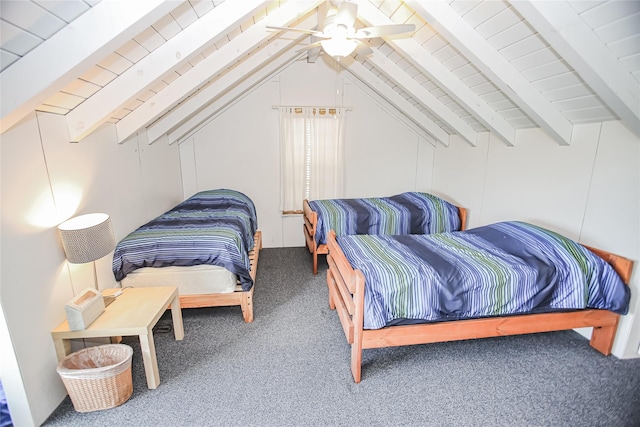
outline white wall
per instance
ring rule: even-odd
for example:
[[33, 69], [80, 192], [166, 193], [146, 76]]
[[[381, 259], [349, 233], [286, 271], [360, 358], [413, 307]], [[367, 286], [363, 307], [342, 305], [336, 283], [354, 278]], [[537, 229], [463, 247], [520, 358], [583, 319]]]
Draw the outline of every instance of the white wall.
[[640, 141], [628, 129], [617, 122], [602, 123], [597, 152], [594, 159], [592, 178], [585, 210], [584, 221], [580, 234], [580, 242], [625, 256], [637, 262], [633, 275], [632, 285], [631, 314], [624, 317], [621, 321], [616, 341], [613, 350], [615, 355], [627, 358], [638, 357], [636, 350], [640, 345], [640, 159]]
[[[0, 284], [0, 299], [7, 333], [0, 334], [2, 353], [0, 372], [14, 422], [17, 426], [40, 425], [67, 395], [56, 371], [57, 360], [50, 331], [65, 319], [64, 305], [74, 294], [93, 284], [92, 264], [72, 265], [67, 263], [57, 232], [57, 224], [74, 215], [100, 211], [111, 215], [116, 239], [120, 239], [135, 228], [182, 200], [182, 187], [178, 147], [165, 144], [146, 145], [135, 138], [123, 144], [118, 144], [114, 125], [105, 125], [78, 144], [69, 143], [64, 117], [45, 113], [34, 113], [1, 136], [1, 172], [2, 196], [1, 236], [2, 268]], [[111, 255], [96, 261], [100, 288], [117, 286], [111, 271]]]
[[364, 197], [414, 190], [430, 191], [431, 166], [433, 149], [421, 141], [419, 136], [393, 117], [380, 105], [345, 78], [344, 70], [338, 73], [333, 65], [320, 60], [314, 65], [303, 60], [295, 63], [270, 81], [265, 83], [181, 144], [181, 153], [184, 181], [192, 183], [185, 191], [186, 196], [194, 192], [212, 188], [230, 187], [246, 193], [255, 202], [258, 215], [259, 227], [263, 232], [264, 247], [305, 246], [300, 215], [282, 216], [280, 212], [280, 184], [278, 113], [273, 107], [278, 105], [327, 106], [343, 106], [352, 108], [347, 114], [345, 156], [345, 197]]
[[[389, 114], [387, 110], [359, 88], [345, 80], [345, 105], [354, 107], [347, 115], [345, 142], [345, 197], [374, 197], [397, 194], [407, 191], [415, 191], [419, 190], [430, 191], [430, 179], [432, 164], [433, 146], [424, 143], [418, 135]], [[352, 77], [346, 73], [345, 77]]]
[[[351, 80], [352, 76], [323, 61], [314, 64], [298, 61], [204, 127], [180, 149], [186, 153], [196, 152], [196, 162], [183, 163], [183, 176], [198, 176], [193, 191], [224, 186], [246, 191], [256, 202], [260, 226], [264, 234], [266, 247], [304, 246], [300, 216], [282, 217], [279, 212], [278, 116], [272, 105], [336, 105], [348, 107], [345, 158], [345, 198], [390, 195], [413, 190], [430, 192], [469, 209], [469, 228], [503, 220], [524, 220], [552, 229], [578, 241], [640, 261], [640, 180], [639, 175], [640, 141], [618, 122], [574, 126], [571, 146], [560, 146], [539, 129], [526, 129], [517, 131], [515, 147], [509, 147], [489, 133], [482, 133], [475, 148], [454, 135], [448, 147], [428, 145], [418, 134], [396, 119], [387, 105], [381, 105]], [[632, 294], [631, 314], [622, 318], [613, 354], [620, 357], [636, 357], [640, 338], [640, 316], [633, 315], [638, 311], [640, 287], [637, 267], [631, 282]], [[336, 89], [344, 90], [342, 96], [336, 94]]]
[[[55, 370], [56, 358], [49, 331], [64, 319], [63, 305], [92, 278], [87, 266], [67, 265], [55, 225], [73, 215], [103, 210], [111, 215], [117, 239], [200, 189], [230, 187], [244, 192], [255, 201], [266, 247], [303, 246], [301, 217], [279, 215], [279, 165], [277, 112], [272, 105], [338, 105], [354, 108], [347, 113], [346, 170], [346, 197], [385, 195], [414, 190], [431, 192], [470, 209], [469, 227], [506, 219], [522, 219], [544, 225], [585, 243], [640, 261], [639, 140], [618, 122], [576, 126], [570, 147], [559, 146], [538, 129], [518, 131], [515, 147], [508, 147], [489, 134], [482, 134], [476, 148], [453, 136], [448, 147], [433, 147], [391, 114], [389, 105], [380, 105], [346, 75], [321, 61], [314, 65], [300, 61], [257, 89], [179, 145], [168, 145], [164, 138], [149, 147], [145, 135], [117, 145], [114, 125], [105, 125], [79, 144], [69, 144], [63, 117], [35, 113], [3, 135], [0, 147], [2, 204], [0, 233], [2, 256], [0, 283], [0, 302], [7, 328], [0, 324], [0, 372], [17, 426], [41, 424], [66, 395]], [[620, 357], [637, 357], [640, 335], [638, 267], [632, 279], [632, 314], [622, 318], [613, 353]], [[110, 270], [110, 256], [98, 261], [99, 281], [102, 288], [115, 285]], [[341, 95], [334, 94], [337, 87], [344, 91]], [[13, 348], [13, 358], [4, 350]]]
[[[433, 193], [446, 194], [457, 203], [470, 209], [469, 228], [505, 220], [522, 220], [546, 227], [582, 243], [618, 254], [638, 262], [640, 258], [640, 140], [619, 122], [575, 126], [570, 146], [559, 146], [539, 129], [518, 130], [515, 147], [509, 147], [494, 137], [473, 147], [456, 138], [449, 147], [438, 147], [435, 154]], [[631, 314], [622, 317], [612, 353], [619, 357], [637, 357], [637, 350], [640, 343], [640, 306], [640, 266], [635, 267], [631, 282]], [[590, 330], [580, 332], [590, 334]]]

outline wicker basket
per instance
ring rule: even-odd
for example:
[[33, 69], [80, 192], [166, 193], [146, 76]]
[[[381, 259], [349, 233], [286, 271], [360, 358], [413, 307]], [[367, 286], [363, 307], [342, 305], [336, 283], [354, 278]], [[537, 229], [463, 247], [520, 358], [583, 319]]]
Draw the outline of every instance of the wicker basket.
[[130, 346], [122, 344], [109, 344], [84, 349], [69, 355], [58, 365], [57, 370], [65, 386], [73, 404], [75, 410], [79, 412], [88, 412], [116, 407], [127, 401], [131, 395], [133, 390], [131, 368], [131, 363], [133, 351]]

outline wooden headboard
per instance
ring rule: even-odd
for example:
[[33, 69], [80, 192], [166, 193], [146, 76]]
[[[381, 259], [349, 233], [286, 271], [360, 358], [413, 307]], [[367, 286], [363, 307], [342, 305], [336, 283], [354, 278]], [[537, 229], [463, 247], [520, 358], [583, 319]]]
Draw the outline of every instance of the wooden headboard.
[[630, 281], [634, 263], [633, 261], [621, 256], [613, 254], [603, 250], [595, 248], [586, 245], [582, 245], [594, 253], [602, 258], [613, 267], [613, 268], [618, 274], [624, 282], [624, 283], [629, 284]]

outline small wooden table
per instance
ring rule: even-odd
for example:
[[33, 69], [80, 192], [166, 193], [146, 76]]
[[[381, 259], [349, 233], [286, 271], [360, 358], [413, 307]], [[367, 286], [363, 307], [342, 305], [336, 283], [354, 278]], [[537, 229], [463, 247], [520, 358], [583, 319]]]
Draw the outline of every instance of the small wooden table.
[[[63, 360], [71, 351], [70, 339], [112, 337], [131, 336], [139, 335], [148, 388], [156, 389], [160, 382], [153, 335], [153, 328], [170, 303], [172, 316], [175, 339], [182, 340], [184, 336], [183, 324], [178, 291], [177, 287], [145, 287], [143, 288], [125, 288], [122, 294], [118, 296], [92, 324], [84, 330], [70, 331], [66, 320], [51, 332], [59, 361]], [[105, 291], [105, 296], [110, 293]]]

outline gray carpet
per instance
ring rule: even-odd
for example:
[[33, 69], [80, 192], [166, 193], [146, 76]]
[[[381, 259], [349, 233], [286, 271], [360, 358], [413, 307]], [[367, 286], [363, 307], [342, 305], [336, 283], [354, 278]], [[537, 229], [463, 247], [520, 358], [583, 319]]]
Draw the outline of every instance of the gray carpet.
[[640, 359], [624, 360], [604, 356], [592, 349], [584, 338], [573, 331], [393, 348], [364, 350], [362, 383], [354, 384], [350, 370], [350, 354], [336, 313], [328, 309], [324, 265], [317, 276], [311, 275], [311, 255], [303, 248], [263, 249], [260, 257], [256, 290], [254, 295], [255, 321], [249, 325], [243, 322], [239, 307], [183, 309], [185, 336], [184, 341], [174, 341], [173, 333], [161, 331], [171, 320], [166, 314], [158, 325], [155, 338], [161, 383], [156, 390], [147, 390], [139, 345], [136, 339], [125, 338], [123, 342], [133, 347], [133, 396], [118, 408], [88, 413], [76, 413], [68, 396], [44, 425], [53, 426], [397, 426], [640, 426]]

